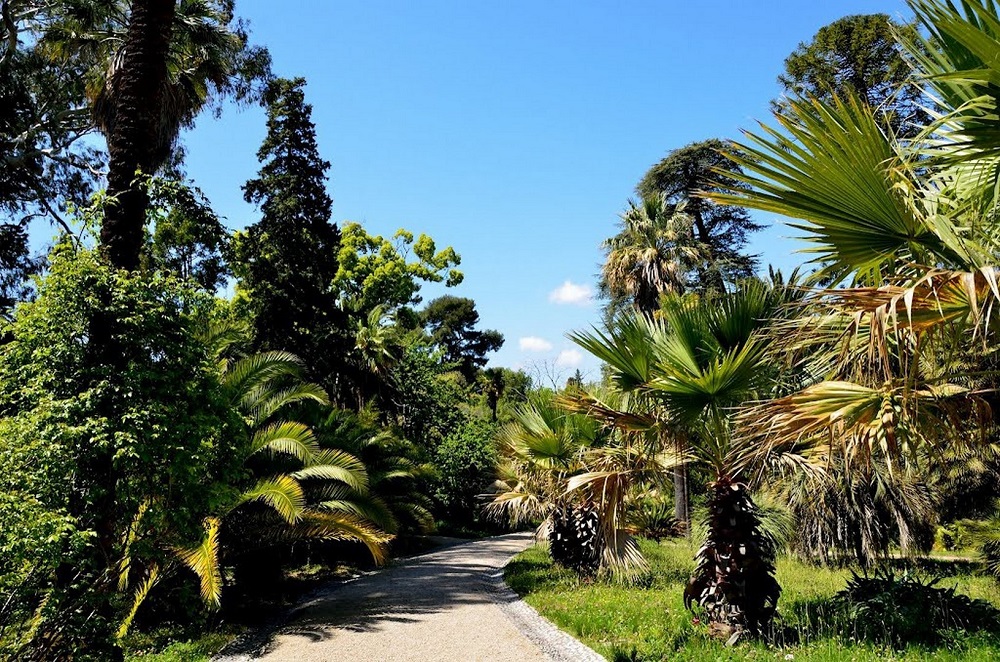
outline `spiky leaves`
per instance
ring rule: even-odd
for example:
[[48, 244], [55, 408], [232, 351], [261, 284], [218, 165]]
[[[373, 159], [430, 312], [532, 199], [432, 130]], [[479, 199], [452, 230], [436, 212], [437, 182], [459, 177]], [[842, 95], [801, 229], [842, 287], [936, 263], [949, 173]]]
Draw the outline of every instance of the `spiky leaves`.
[[772, 390], [776, 375], [765, 349], [763, 330], [769, 320], [781, 314], [781, 305], [787, 297], [783, 288], [748, 281], [734, 292], [710, 298], [666, 298], [659, 321], [636, 318], [617, 321], [610, 330], [574, 334], [572, 339], [611, 365], [614, 382], [626, 391], [637, 413], [617, 411], [585, 393], [572, 396], [574, 410], [585, 412], [614, 427], [627, 443], [614, 448], [630, 471], [609, 471], [600, 467], [570, 480], [577, 488], [589, 487], [592, 495], [600, 494], [608, 522], [620, 516], [624, 481], [637, 478], [639, 438], [659, 442], [658, 458], [669, 458], [673, 445], [680, 441], [685, 459], [698, 459], [711, 467], [716, 477], [708, 521], [710, 546], [699, 554], [699, 567], [691, 581], [688, 600], [703, 604], [712, 619], [741, 632], [760, 633], [772, 617], [779, 590], [773, 575], [773, 549], [762, 536], [745, 481], [755, 463], [753, 440], [742, 435], [732, 413], [737, 406]]
[[220, 563], [220, 550], [219, 535], [220, 521], [216, 518], [208, 518], [205, 522], [205, 535], [201, 542], [195, 546], [176, 550], [178, 558], [186, 566], [199, 578], [202, 599], [211, 607], [218, 608], [221, 603], [222, 588], [223, 584]]

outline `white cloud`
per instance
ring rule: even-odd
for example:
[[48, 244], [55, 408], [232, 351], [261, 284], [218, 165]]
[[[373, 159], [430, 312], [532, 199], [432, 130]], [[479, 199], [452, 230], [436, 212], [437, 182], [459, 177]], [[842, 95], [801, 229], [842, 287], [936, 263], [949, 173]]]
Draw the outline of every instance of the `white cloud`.
[[583, 357], [580, 351], [575, 349], [567, 349], [560, 352], [556, 360], [556, 365], [562, 367], [576, 367], [581, 364]]
[[589, 287], [585, 285], [576, 284], [568, 280], [551, 292], [549, 296], [549, 300], [558, 304], [570, 304], [584, 306], [589, 305], [591, 301], [591, 291]]
[[541, 352], [551, 350], [553, 346], [550, 342], [542, 338], [533, 336], [519, 338], [519, 346], [522, 351]]

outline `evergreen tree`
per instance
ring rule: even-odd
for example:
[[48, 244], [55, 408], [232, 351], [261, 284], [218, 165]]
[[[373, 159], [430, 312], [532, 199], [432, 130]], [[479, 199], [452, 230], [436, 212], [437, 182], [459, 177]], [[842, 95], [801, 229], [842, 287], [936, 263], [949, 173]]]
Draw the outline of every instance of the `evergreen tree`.
[[432, 343], [444, 351], [444, 361], [455, 366], [469, 384], [474, 382], [480, 370], [487, 362], [486, 353], [500, 349], [504, 341], [503, 335], [498, 331], [489, 329], [481, 331], [475, 328], [480, 318], [472, 299], [447, 295], [432, 300], [421, 313], [421, 319], [430, 334]]
[[253, 343], [256, 349], [288, 350], [303, 358], [314, 380], [322, 382], [331, 393], [337, 393], [337, 375], [343, 375], [345, 359], [352, 345], [346, 315], [338, 308], [332, 282], [338, 270], [339, 229], [331, 220], [332, 201], [326, 190], [328, 163], [319, 156], [310, 105], [304, 101], [304, 78], [274, 80], [264, 95], [268, 108], [267, 135], [257, 155], [262, 165], [257, 178], [248, 181], [243, 188], [246, 201], [259, 205], [262, 219], [234, 237], [232, 267], [239, 280], [244, 305], [252, 322]]
[[[674, 240], [684, 248], [681, 252], [693, 257], [696, 263], [688, 274], [686, 288], [701, 292], [711, 289], [721, 291], [725, 285], [752, 276], [757, 262], [755, 257], [743, 253], [748, 234], [762, 228], [751, 219], [745, 208], [719, 204], [701, 197], [700, 193], [740, 187], [741, 169], [721, 153], [730, 147], [723, 140], [709, 139], [674, 150], [649, 169], [637, 186], [637, 190], [644, 200], [660, 196], [669, 210], [687, 218], [691, 224], [686, 241], [679, 238]], [[662, 217], [671, 217], [671, 213], [661, 213]]]
[[[886, 14], [847, 16], [821, 28], [809, 43], [801, 43], [784, 61], [784, 73], [777, 77], [786, 95], [796, 98], [810, 97], [828, 101], [834, 96], [854, 95], [875, 110], [882, 124], [898, 136], [911, 138], [929, 118], [923, 109], [920, 89], [909, 81], [911, 68], [903, 56], [903, 49], [895, 35], [900, 34], [910, 40], [918, 33], [913, 25], [896, 23]], [[786, 96], [772, 102], [772, 108], [779, 113], [787, 113], [788, 103]]]

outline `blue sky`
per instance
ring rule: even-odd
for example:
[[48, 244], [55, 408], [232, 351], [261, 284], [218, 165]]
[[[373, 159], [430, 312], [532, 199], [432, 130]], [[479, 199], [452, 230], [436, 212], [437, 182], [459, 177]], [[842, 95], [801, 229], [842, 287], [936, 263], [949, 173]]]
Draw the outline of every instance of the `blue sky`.
[[[909, 15], [902, 0], [637, 2], [591, 1], [420, 2], [239, 0], [237, 13], [250, 21], [255, 42], [269, 46], [277, 75], [305, 77], [322, 156], [332, 162], [330, 185], [336, 222], [359, 221], [372, 233], [391, 234], [401, 227], [426, 234], [461, 253], [465, 282], [451, 293], [476, 299], [484, 327], [501, 330], [507, 342], [492, 362], [563, 380], [576, 368], [596, 377], [598, 364], [564, 337], [567, 332], [599, 322], [599, 304], [589, 300], [602, 257], [600, 242], [615, 233], [617, 217], [644, 171], [671, 150], [710, 137], [732, 138], [769, 116], [768, 103], [779, 91], [776, 80], [786, 56], [820, 27], [847, 14], [884, 12], [898, 18]], [[255, 154], [266, 131], [262, 109], [227, 110], [220, 121], [205, 115], [185, 138], [189, 173], [234, 230], [255, 221], [258, 213], [243, 201], [240, 186], [259, 169]], [[767, 262], [788, 269], [800, 262], [790, 231], [778, 224], [756, 235], [751, 248]], [[776, 218], [760, 214], [760, 221], [774, 225]], [[427, 289], [427, 299], [444, 292]]]

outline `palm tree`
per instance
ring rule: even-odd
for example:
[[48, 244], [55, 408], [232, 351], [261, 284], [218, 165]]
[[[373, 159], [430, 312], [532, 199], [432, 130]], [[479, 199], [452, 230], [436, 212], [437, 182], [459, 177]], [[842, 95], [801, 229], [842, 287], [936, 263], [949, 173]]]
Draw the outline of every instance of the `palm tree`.
[[[611, 300], [607, 316], [611, 320], [626, 302], [631, 302], [633, 308], [650, 318], [659, 308], [661, 296], [666, 293], [683, 294], [689, 274], [708, 257], [703, 247], [694, 239], [693, 220], [685, 211], [686, 203], [672, 204], [665, 194], [651, 192], [640, 199], [639, 203], [629, 200], [627, 209], [621, 216], [622, 229], [618, 234], [604, 242], [603, 246], [607, 252], [601, 275], [600, 288]], [[688, 491], [686, 469], [682, 464], [674, 469], [674, 489], [675, 517], [686, 529], [689, 519]]]
[[[561, 399], [550, 392], [540, 392], [514, 411], [512, 420], [501, 428], [498, 438], [501, 456], [493, 501], [486, 508], [495, 517], [508, 519], [514, 526], [528, 522], [540, 522], [535, 535], [540, 540], [548, 539], [550, 553], [555, 561], [582, 574], [592, 574], [604, 568], [628, 574], [644, 569], [645, 565], [632, 538], [628, 535], [621, 512], [634, 475], [640, 475], [634, 454], [611, 440], [601, 421], [585, 415], [569, 413], [561, 406]], [[574, 490], [573, 480], [599, 467], [613, 467], [621, 479], [616, 484], [622, 488], [614, 499], [604, 498], [601, 504], [584, 490]]]
[[42, 49], [55, 59], [82, 59], [91, 65], [85, 77], [94, 123], [107, 140], [109, 161], [107, 193], [116, 203], [107, 207], [100, 237], [114, 266], [133, 269], [138, 266], [149, 199], [143, 183], [135, 180], [137, 171], [150, 177], [167, 161], [181, 127], [190, 126], [205, 104], [229, 96], [241, 101], [253, 96], [253, 80], [269, 77], [269, 57], [263, 49], [248, 47], [247, 35], [241, 26], [233, 26], [233, 3], [223, 0], [121, 0], [102, 3], [71, 3], [59, 9], [41, 38]]
[[[300, 359], [286, 352], [268, 352], [240, 357], [231, 356], [233, 344], [241, 338], [238, 329], [219, 324], [205, 331], [202, 339], [217, 357], [222, 386], [243, 423], [246, 440], [243, 462], [255, 481], [248, 488], [236, 491], [228, 502], [219, 504], [216, 515], [205, 519], [203, 537], [197, 544], [173, 550], [178, 561], [195, 573], [200, 582], [202, 598], [210, 608], [219, 608], [222, 598], [224, 561], [239, 562], [241, 558], [299, 539], [341, 540], [363, 543], [377, 563], [383, 560], [391, 536], [360, 509], [325, 502], [330, 499], [311, 499], [311, 495], [347, 492], [360, 502], [368, 497], [369, 478], [363, 463], [350, 453], [340, 449], [320, 447], [313, 431], [302, 423], [280, 416], [291, 406], [310, 401], [325, 405], [327, 400], [322, 388], [301, 380], [302, 367]], [[131, 540], [140, 529], [146, 508], [140, 508], [133, 520], [119, 572], [119, 590], [132, 592], [132, 605], [118, 632], [123, 637], [146, 596], [170, 568], [153, 565], [145, 569], [133, 568], [130, 550]], [[275, 559], [263, 557], [269, 567], [278, 567]]]
[[882, 131], [870, 109], [854, 98], [791, 101], [788, 114], [777, 118], [782, 127], [751, 134], [730, 158], [744, 168], [743, 187], [711, 198], [787, 215], [813, 245], [814, 262], [823, 266], [817, 276], [849, 287], [812, 292], [802, 316], [786, 325], [782, 334], [791, 353], [807, 354], [813, 379], [798, 392], [749, 410], [744, 420], [767, 451], [806, 443], [824, 443], [827, 449], [816, 457], [833, 458], [848, 470], [880, 471], [889, 477], [926, 470], [926, 456], [982, 444], [993, 419], [986, 393], [996, 386], [982, 375], [957, 366], [953, 360], [972, 342], [985, 349], [993, 336], [1000, 293], [996, 263], [998, 230], [995, 207], [998, 155], [997, 118], [1000, 72], [994, 56], [1000, 49], [1000, 19], [993, 1], [963, 2], [960, 7], [936, 0], [912, 0], [910, 4], [929, 35], [908, 45], [918, 81], [939, 104], [936, 119], [912, 140], [902, 143]]
[[434, 520], [430, 510], [432, 504], [425, 487], [432, 477], [434, 469], [431, 465], [419, 462], [419, 449], [392, 429], [380, 426], [375, 413], [367, 410], [356, 412], [334, 408], [316, 428], [318, 442], [321, 448], [339, 450], [359, 459], [363, 463], [367, 476], [367, 489], [360, 491], [345, 484], [326, 484], [317, 494], [324, 509], [356, 514], [376, 524], [385, 532], [396, 535], [402, 532], [427, 533], [434, 527]]
[[501, 458], [493, 501], [487, 507], [492, 516], [508, 518], [513, 526], [533, 521], [541, 521], [537, 533], [540, 538], [547, 537], [551, 527], [552, 515], [564, 499], [566, 480], [583, 469], [583, 454], [586, 449], [600, 444], [603, 436], [592, 420], [585, 417], [569, 415], [559, 407], [552, 392], [543, 391], [532, 395], [528, 402], [515, 409], [512, 420], [501, 428], [498, 435], [498, 444]]
[[629, 200], [627, 210], [621, 214], [621, 232], [602, 243], [607, 254], [601, 273], [600, 289], [612, 300], [612, 312], [627, 302], [647, 316], [651, 316], [659, 307], [660, 296], [666, 292], [683, 293], [688, 273], [699, 261], [700, 251], [693, 238], [692, 221], [684, 212], [684, 205], [670, 204], [663, 195], [653, 194], [637, 201]]
[[[645, 415], [628, 414], [584, 393], [567, 399], [574, 410], [601, 419], [623, 431], [650, 430], [659, 438], [682, 438], [685, 460], [701, 462], [710, 468], [714, 476], [708, 492], [707, 540], [697, 556], [697, 568], [685, 592], [685, 604], [699, 603], [711, 621], [736, 634], [758, 634], [768, 629], [781, 590], [774, 577], [774, 544], [764, 535], [750, 489], [761, 468], [755, 446], [742, 434], [733, 410], [745, 402], [770, 394], [777, 372], [768, 362], [765, 332], [768, 322], [777, 315], [786, 293], [759, 281], [747, 281], [730, 293], [706, 297], [670, 297], [665, 300], [661, 319], [651, 320], [638, 315], [617, 321], [607, 330], [572, 334], [571, 339], [611, 367], [614, 384], [627, 395], [650, 402]], [[612, 472], [598, 470], [573, 478], [575, 486], [588, 488], [594, 493], [607, 493], [611, 483], [621, 479]]]

